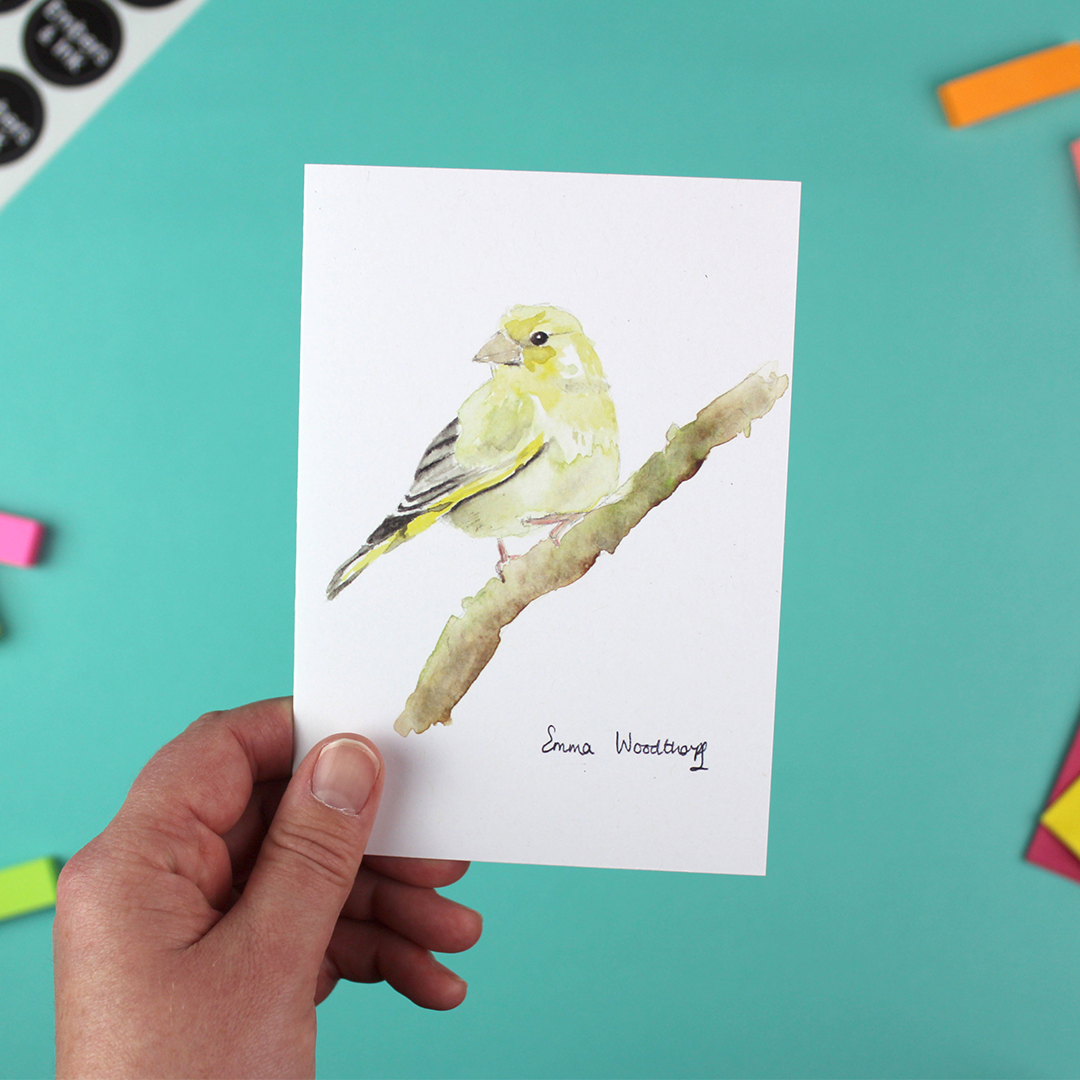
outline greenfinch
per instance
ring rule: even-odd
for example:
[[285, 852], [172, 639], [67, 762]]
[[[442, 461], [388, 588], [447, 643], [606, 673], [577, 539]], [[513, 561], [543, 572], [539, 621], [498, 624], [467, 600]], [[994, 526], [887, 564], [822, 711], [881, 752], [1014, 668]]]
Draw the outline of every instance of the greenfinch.
[[411, 485], [394, 512], [385, 517], [356, 553], [336, 570], [326, 590], [331, 600], [375, 560], [425, 530], [443, 516], [469, 536], [499, 539], [500, 573], [507, 560], [503, 538], [527, 535], [540, 526], [553, 525], [552, 539], [616, 490], [619, 474], [618, 426], [607, 380], [593, 343], [574, 316], [556, 307], [518, 305], [502, 316], [499, 330], [472, 359], [491, 366], [491, 378], [467, 398], [455, 418], [439, 432], [424, 451]]

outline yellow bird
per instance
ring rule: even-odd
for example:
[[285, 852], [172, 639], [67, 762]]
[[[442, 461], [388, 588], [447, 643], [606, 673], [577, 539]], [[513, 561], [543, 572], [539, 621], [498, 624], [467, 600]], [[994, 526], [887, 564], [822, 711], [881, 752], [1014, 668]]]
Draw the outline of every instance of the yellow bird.
[[326, 590], [331, 600], [377, 558], [419, 534], [443, 516], [469, 536], [498, 538], [501, 571], [507, 560], [503, 537], [527, 535], [539, 526], [554, 525], [551, 535], [558, 542], [558, 535], [615, 490], [619, 474], [618, 427], [608, 384], [594, 346], [574, 316], [556, 307], [518, 305], [502, 316], [499, 330], [472, 359], [491, 366], [492, 377], [465, 400], [456, 417], [428, 445], [415, 472], [413, 483], [394, 512], [384, 519], [359, 550], [337, 569]]

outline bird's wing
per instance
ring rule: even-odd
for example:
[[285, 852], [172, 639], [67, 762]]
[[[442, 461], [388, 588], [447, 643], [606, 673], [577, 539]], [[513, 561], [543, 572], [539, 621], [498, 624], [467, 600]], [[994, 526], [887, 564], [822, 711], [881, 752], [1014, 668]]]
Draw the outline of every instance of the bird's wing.
[[458, 461], [455, 454], [461, 431], [461, 422], [456, 416], [428, 445], [415, 471], [413, 483], [398, 507], [398, 514], [405, 514], [431, 507], [487, 470], [462, 466]]
[[456, 459], [455, 452], [461, 430], [460, 420], [455, 417], [429, 444], [416, 470], [413, 483], [393, 514], [387, 516], [368, 538], [359, 551], [337, 569], [327, 588], [327, 597], [332, 599], [378, 557], [423, 531], [463, 501], [506, 481], [527, 465], [544, 449], [544, 436], [539, 434], [517, 449], [481, 466], [465, 467]]

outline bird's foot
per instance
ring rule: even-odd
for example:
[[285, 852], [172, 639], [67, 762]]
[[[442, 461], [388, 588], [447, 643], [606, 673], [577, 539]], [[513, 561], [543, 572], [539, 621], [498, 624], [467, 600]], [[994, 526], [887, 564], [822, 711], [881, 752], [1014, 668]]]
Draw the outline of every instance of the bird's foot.
[[499, 558], [496, 567], [496, 572], [501, 582], [505, 582], [504, 569], [511, 562], [520, 558], [521, 556], [508, 554], [502, 540], [498, 540]]
[[548, 537], [558, 548], [562, 536], [567, 530], [585, 518], [585, 513], [576, 512], [568, 514], [554, 514], [536, 518], [524, 518], [524, 524], [531, 526], [538, 526], [555, 525]]

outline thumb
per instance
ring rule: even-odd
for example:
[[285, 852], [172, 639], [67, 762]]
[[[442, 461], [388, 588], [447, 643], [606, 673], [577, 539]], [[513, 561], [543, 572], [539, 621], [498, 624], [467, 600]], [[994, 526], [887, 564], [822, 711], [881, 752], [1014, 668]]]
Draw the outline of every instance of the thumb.
[[229, 915], [249, 924], [250, 938], [268, 965], [293, 973], [306, 972], [315, 980], [340, 912], [352, 888], [375, 819], [383, 784], [383, 759], [370, 741], [355, 735], [335, 735], [316, 745], [300, 764], [281, 799], [244, 892]]

